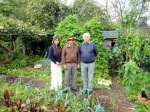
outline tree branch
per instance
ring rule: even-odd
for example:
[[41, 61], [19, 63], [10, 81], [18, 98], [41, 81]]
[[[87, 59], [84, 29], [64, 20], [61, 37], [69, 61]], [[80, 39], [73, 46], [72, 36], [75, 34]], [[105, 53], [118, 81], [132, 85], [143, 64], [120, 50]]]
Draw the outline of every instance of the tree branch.
[[4, 49], [3, 50], [2, 52], [6, 51], [9, 52], [10, 52], [10, 50], [0, 44], [0, 48]]

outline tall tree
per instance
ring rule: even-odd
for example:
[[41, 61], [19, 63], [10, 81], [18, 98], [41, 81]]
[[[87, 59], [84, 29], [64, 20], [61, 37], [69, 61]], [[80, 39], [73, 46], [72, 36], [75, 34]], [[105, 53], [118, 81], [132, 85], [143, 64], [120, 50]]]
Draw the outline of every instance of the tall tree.
[[139, 18], [146, 15], [144, 15], [144, 14], [149, 11], [148, 10], [149, 6], [148, 8], [149, 3], [147, 1], [143, 0], [128, 0], [130, 1], [124, 0], [115, 0], [112, 2], [110, 3], [112, 4], [115, 11], [116, 17], [119, 22], [120, 22], [123, 27], [134, 26], [136, 26], [138, 23]]
[[101, 26], [104, 26], [105, 30], [106, 29], [110, 28], [111, 24], [110, 26], [110, 22], [109, 20], [111, 19], [108, 19], [108, 13], [100, 7], [100, 5], [93, 0], [75, 0], [73, 6], [71, 7], [72, 11], [71, 9], [71, 14], [77, 14], [79, 20], [81, 25], [82, 25], [86, 22], [90, 20], [91, 20], [91, 18], [95, 17], [99, 19], [103, 25]]
[[5, 16], [10, 16], [12, 14], [15, 7], [9, 2], [5, 1], [0, 1], [0, 13], [4, 15]]
[[12, 18], [20, 20], [25, 22], [29, 21], [27, 19], [27, 13], [26, 8], [28, 4], [28, 0], [9, 0], [12, 5], [16, 7], [14, 9], [12, 15], [10, 15], [11, 17]]
[[39, 26], [46, 29], [46, 30], [50, 29], [54, 29], [57, 25], [58, 22], [62, 21], [65, 17], [67, 14], [68, 16], [68, 7], [59, 0], [33, 0], [28, 2], [27, 10], [27, 14], [28, 18], [32, 23], [33, 24], [39, 24]]
[[27, 5], [28, 1], [29, 0], [4, 0], [0, 2], [0, 13], [1, 13], [5, 16], [20, 20], [26, 22], [27, 21], [26, 10]]

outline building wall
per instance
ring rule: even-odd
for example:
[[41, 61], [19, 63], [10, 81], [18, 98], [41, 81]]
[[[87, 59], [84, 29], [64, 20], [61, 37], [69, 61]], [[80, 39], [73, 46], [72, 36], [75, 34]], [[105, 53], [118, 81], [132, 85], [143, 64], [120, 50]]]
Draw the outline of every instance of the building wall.
[[104, 44], [107, 49], [110, 50], [111, 50], [111, 40], [104, 40]]

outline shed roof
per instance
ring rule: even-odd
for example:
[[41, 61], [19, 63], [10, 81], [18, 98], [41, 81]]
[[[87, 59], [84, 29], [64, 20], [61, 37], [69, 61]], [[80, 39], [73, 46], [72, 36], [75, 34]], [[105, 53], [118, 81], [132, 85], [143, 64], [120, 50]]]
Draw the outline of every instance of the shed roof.
[[143, 21], [143, 22], [139, 24], [139, 27], [148, 27], [148, 24], [147, 23]]
[[112, 39], [110, 38], [116, 39], [117, 38], [117, 34], [116, 30], [105, 30], [103, 31], [104, 37], [104, 39], [110, 39], [108, 38]]

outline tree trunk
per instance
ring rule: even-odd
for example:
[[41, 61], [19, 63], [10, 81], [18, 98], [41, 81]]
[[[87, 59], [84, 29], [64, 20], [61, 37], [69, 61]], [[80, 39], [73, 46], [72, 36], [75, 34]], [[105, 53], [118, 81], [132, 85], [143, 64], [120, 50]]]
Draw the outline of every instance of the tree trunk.
[[26, 54], [26, 46], [24, 40], [22, 38], [22, 50], [23, 54]]
[[13, 40], [12, 39], [11, 44], [10, 46], [12, 51], [14, 50]]
[[10, 52], [10, 50], [0, 44], [0, 48], [2, 48], [2, 52], [5, 54], [6, 58], [7, 61], [8, 57], [8, 53]]
[[128, 51], [126, 51], [126, 62], [130, 61], [128, 59]]

